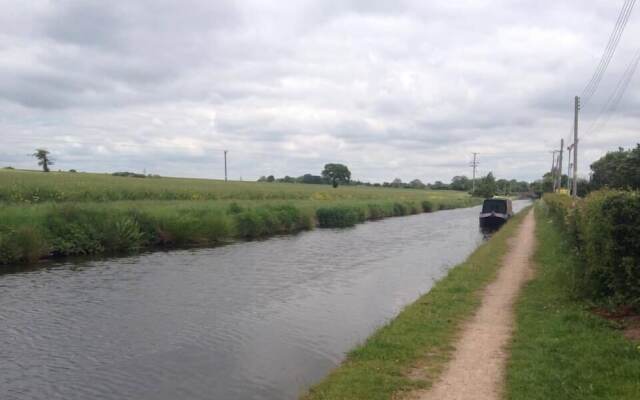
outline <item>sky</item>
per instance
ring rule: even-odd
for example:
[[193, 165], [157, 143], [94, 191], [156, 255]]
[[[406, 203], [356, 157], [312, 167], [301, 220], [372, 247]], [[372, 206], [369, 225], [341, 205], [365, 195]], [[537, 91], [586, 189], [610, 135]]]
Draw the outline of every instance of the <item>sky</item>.
[[[48, 148], [56, 162], [54, 169], [100, 172], [131, 171], [173, 176], [223, 178], [223, 150], [228, 150], [229, 179], [256, 180], [260, 175], [297, 176], [307, 173], [319, 174], [326, 162], [346, 163], [355, 179], [378, 182], [394, 180], [450, 181], [454, 175], [471, 175], [471, 152], [479, 153], [479, 176], [491, 171], [498, 177], [533, 181], [551, 168], [551, 150], [559, 148], [561, 138], [569, 139], [573, 121], [573, 98], [583, 90], [596, 68], [624, 1], [620, 0], [412, 0], [303, 0], [289, 1], [165, 0], [91, 1], [0, 0], [0, 167], [38, 168], [31, 154], [37, 148]], [[606, 125], [593, 123], [638, 49], [640, 10], [634, 11], [601, 85], [580, 115], [579, 175], [588, 176], [589, 164], [612, 149], [634, 146], [640, 139], [640, 78], [634, 77], [615, 113], [604, 114]]]

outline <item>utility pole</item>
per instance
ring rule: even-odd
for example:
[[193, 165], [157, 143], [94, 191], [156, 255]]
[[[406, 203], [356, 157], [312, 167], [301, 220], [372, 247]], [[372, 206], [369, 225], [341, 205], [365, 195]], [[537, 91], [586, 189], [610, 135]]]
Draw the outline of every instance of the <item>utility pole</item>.
[[573, 174], [572, 191], [572, 195], [575, 199], [577, 196], [577, 171], [578, 161], [577, 157], [578, 143], [578, 116], [580, 108], [580, 97], [575, 95], [574, 116], [574, 131], [573, 152]]
[[556, 176], [556, 168], [557, 170], [556, 161], [556, 154], [559, 150], [554, 150], [549, 152], [552, 154], [552, 162], [551, 167], [550, 174], [552, 181], [552, 191], [555, 192], [556, 186], [557, 177]]
[[570, 193], [572, 189], [572, 177], [571, 173], [572, 165], [572, 161], [571, 156], [573, 145], [569, 145], [567, 148], [568, 159], [567, 172], [568, 177], [567, 188]]
[[479, 164], [479, 163], [477, 160], [477, 156], [479, 153], [474, 152], [473, 155], [473, 160], [471, 164], [469, 165], [473, 168], [472, 187], [472, 194], [476, 193], [475, 192], [475, 183], [476, 173], [476, 169]]
[[225, 182], [227, 182], [227, 150], [224, 150], [224, 170]]
[[563, 154], [564, 144], [564, 140], [562, 137], [561, 142], [560, 149], [559, 153], [557, 178], [558, 182], [557, 185], [557, 189], [561, 189], [562, 187], [562, 166]]

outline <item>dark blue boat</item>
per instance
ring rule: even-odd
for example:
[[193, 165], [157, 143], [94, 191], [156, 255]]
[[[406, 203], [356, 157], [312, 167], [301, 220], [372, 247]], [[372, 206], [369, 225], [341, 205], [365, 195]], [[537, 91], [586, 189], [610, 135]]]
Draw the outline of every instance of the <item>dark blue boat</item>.
[[483, 204], [479, 219], [481, 228], [490, 228], [495, 229], [501, 227], [513, 214], [512, 207], [512, 203], [510, 199], [500, 198], [493, 198], [489, 199], [485, 199]]

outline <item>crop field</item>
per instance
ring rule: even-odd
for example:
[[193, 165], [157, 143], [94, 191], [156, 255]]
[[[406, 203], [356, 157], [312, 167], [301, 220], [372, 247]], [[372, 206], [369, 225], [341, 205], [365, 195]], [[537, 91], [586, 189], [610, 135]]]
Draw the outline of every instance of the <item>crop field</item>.
[[23, 204], [30, 204], [46, 202], [97, 202], [139, 200], [232, 200], [236, 201], [295, 200], [331, 201], [340, 200], [409, 200], [418, 201], [428, 199], [442, 203], [467, 197], [465, 193], [448, 191], [424, 191], [408, 189], [394, 189], [360, 186], [347, 186], [334, 189], [326, 185], [268, 183], [213, 180], [205, 179], [173, 178], [137, 178], [112, 176], [108, 174], [56, 172], [44, 173], [37, 171], [0, 170], [0, 203]]
[[291, 233], [321, 227], [348, 227], [364, 221], [474, 205], [480, 202], [463, 192], [381, 188], [361, 186], [342, 186], [335, 189], [328, 185], [315, 185], [280, 183], [230, 182], [203, 179], [118, 177], [104, 174], [74, 173], [46, 173], [31, 171], [0, 170], [0, 264], [34, 262], [42, 258], [59, 256], [130, 253], [145, 249], [162, 247], [209, 246], [236, 240], [244, 240]]

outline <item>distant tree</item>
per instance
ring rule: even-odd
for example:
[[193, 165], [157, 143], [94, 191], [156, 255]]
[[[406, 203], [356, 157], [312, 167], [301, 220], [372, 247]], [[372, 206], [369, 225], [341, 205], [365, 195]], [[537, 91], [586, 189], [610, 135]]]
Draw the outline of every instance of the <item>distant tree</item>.
[[297, 179], [299, 181], [306, 184], [321, 184], [325, 183], [325, 181], [323, 177], [318, 175], [306, 174]]
[[493, 175], [490, 171], [485, 177], [481, 178], [476, 188], [474, 195], [479, 197], [490, 198], [496, 194], [497, 188], [496, 182]]
[[426, 186], [422, 181], [418, 179], [414, 179], [409, 183], [409, 187], [411, 188], [418, 189], [422, 189], [426, 188]]
[[434, 190], [445, 190], [449, 189], [449, 185], [446, 184], [441, 181], [436, 181], [429, 187]]
[[454, 176], [449, 187], [451, 190], [464, 191], [470, 191], [472, 188], [472, 183], [470, 179], [468, 177], [464, 176]]
[[296, 179], [292, 177], [288, 176], [283, 177], [285, 178], [279, 179], [280, 182], [289, 183], [295, 183], [296, 181]]
[[347, 166], [341, 164], [337, 164], [331, 163], [325, 165], [321, 175], [332, 184], [335, 189], [341, 183], [349, 183], [351, 176], [351, 174]]
[[267, 178], [267, 182], [269, 182], [270, 183], [275, 181], [275, 177], [273, 175], [269, 175]]
[[591, 184], [594, 189], [605, 187], [624, 189], [640, 189], [640, 143], [635, 149], [625, 150], [621, 148], [614, 152], [608, 152], [607, 154], [591, 164], [592, 175], [591, 178]]
[[391, 186], [395, 188], [399, 188], [404, 186], [402, 180], [399, 178], [395, 178], [391, 183], [390, 187]]
[[54, 164], [53, 160], [49, 157], [50, 152], [48, 150], [44, 149], [36, 149], [35, 153], [31, 155], [36, 158], [38, 161], [38, 165], [42, 167], [44, 172], [48, 172], [50, 171], [49, 166]]
[[71, 169], [67, 172], [73, 173], [77, 173], [77, 170], [73, 169]]
[[267, 177], [266, 176], [262, 176], [256, 181], [261, 182], [265, 182], [267, 181]]

